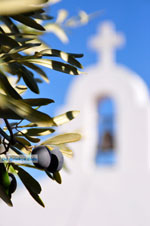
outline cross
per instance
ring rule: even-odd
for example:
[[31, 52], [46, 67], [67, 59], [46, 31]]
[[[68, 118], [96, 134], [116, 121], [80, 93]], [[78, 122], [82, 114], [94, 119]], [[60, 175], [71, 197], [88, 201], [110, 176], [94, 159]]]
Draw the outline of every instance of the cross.
[[116, 32], [114, 26], [111, 22], [104, 22], [99, 28], [98, 33], [95, 37], [91, 39], [90, 45], [100, 53], [100, 59], [101, 65], [109, 67], [108, 66], [111, 64], [115, 63], [115, 50], [119, 47], [123, 45], [125, 41], [123, 34]]

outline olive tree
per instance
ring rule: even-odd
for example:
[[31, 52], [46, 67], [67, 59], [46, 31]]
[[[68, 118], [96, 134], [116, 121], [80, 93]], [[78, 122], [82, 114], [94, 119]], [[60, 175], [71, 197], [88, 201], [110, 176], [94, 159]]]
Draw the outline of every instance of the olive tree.
[[[67, 15], [65, 10], [61, 10], [59, 16], [55, 23], [53, 17], [47, 14], [45, 8], [52, 1], [44, 0], [0, 0], [0, 116], [1, 120], [0, 135], [0, 198], [10, 206], [12, 206], [12, 194], [16, 189], [17, 185], [15, 177], [18, 176], [30, 194], [37, 203], [44, 207], [44, 204], [39, 195], [41, 191], [41, 187], [38, 181], [34, 178], [26, 171], [26, 167], [34, 168], [40, 170], [53, 180], [61, 184], [60, 170], [62, 169], [64, 161], [63, 155], [72, 156], [72, 151], [68, 148], [67, 143], [80, 140], [80, 134], [74, 133], [68, 133], [52, 136], [58, 126], [68, 122], [73, 119], [78, 115], [79, 111], [69, 111], [60, 115], [53, 117], [39, 110], [40, 106], [49, 105], [55, 101], [48, 98], [24, 98], [23, 93], [30, 91], [39, 95], [39, 87], [41, 82], [49, 82], [49, 78], [43, 69], [43, 66], [50, 69], [73, 75], [79, 75], [82, 68], [81, 64], [77, 59], [82, 57], [84, 54], [69, 53], [53, 48], [48, 47], [41, 39], [42, 35], [48, 31], [56, 34], [62, 41], [67, 42], [67, 37], [62, 27], [64, 21], [69, 26], [73, 26], [81, 22], [86, 23], [88, 19], [87, 15], [82, 11], [79, 16], [74, 19], [66, 19]], [[46, 136], [44, 141], [40, 141], [40, 136]], [[16, 161], [23, 158], [23, 162]], [[46, 135], [51, 135], [48, 139]], [[33, 161], [26, 161], [28, 159]]]

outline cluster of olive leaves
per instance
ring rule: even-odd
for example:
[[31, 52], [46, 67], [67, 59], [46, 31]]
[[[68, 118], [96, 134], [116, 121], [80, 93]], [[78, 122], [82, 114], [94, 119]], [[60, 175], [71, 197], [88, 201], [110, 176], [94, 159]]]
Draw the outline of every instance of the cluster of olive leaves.
[[[52, 48], [43, 49], [44, 45], [40, 37], [45, 32], [46, 22], [43, 27], [41, 21], [50, 21], [54, 18], [46, 14], [42, 4], [48, 2], [48, 0], [21, 0], [23, 1], [15, 0], [0, 0], [1, 7], [0, 12], [0, 117], [6, 124], [0, 128], [1, 143], [0, 154], [0, 160], [4, 157], [11, 155], [20, 156], [31, 156], [32, 150], [40, 145], [42, 145], [50, 149], [55, 146], [65, 155], [69, 157], [72, 155], [72, 151], [65, 144], [80, 140], [80, 135], [76, 133], [68, 133], [55, 136], [51, 136], [43, 142], [40, 141], [40, 136], [50, 135], [55, 132], [55, 128], [73, 119], [78, 115], [79, 111], [70, 111], [56, 117], [52, 117], [38, 110], [41, 106], [50, 104], [54, 102], [51, 98], [30, 98], [26, 99], [22, 97], [22, 94], [29, 89], [34, 93], [39, 94], [39, 83], [44, 81], [48, 82], [49, 79], [44, 71], [40, 66], [44, 66], [54, 70], [73, 75], [79, 75], [80, 71], [77, 69], [83, 67], [77, 59], [83, 56], [82, 54], [65, 53], [65, 52]], [[0, 162], [0, 198], [10, 206], [12, 206], [11, 193], [15, 190], [13, 187], [15, 182], [14, 176], [18, 175], [21, 180], [32, 197], [42, 206], [45, 206], [39, 195], [41, 191], [41, 185], [21, 166], [35, 168], [44, 172], [52, 179], [61, 184], [61, 177], [58, 171], [50, 173], [33, 164], [22, 164], [11, 161], [5, 162]], [[59, 60], [55, 60], [51, 59], [53, 56]], [[48, 24], [54, 25], [54, 21]], [[6, 6], [9, 3], [13, 5]]]

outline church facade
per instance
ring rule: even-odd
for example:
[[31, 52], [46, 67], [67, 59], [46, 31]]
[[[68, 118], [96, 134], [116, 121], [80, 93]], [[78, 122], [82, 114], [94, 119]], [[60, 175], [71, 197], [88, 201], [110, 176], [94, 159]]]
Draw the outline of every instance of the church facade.
[[91, 46], [99, 53], [99, 60], [97, 64], [89, 67], [86, 75], [78, 77], [72, 85], [68, 94], [67, 106], [62, 110], [73, 109], [77, 109], [81, 112], [79, 117], [71, 123], [73, 124], [63, 129], [69, 131], [70, 128], [82, 133], [82, 140], [74, 145], [75, 152], [74, 169], [84, 173], [89, 179], [89, 185], [87, 199], [83, 205], [81, 217], [77, 225], [92, 225], [115, 226], [124, 225], [129, 226], [146, 225], [150, 225], [150, 216], [149, 212], [150, 202], [150, 196], [149, 153], [150, 149], [149, 142], [149, 95], [147, 86], [138, 75], [126, 67], [116, 63], [115, 58], [115, 53], [117, 48], [124, 44], [125, 40], [123, 34], [116, 32], [114, 25], [110, 22], [105, 22], [98, 28], [98, 33], [90, 42]]

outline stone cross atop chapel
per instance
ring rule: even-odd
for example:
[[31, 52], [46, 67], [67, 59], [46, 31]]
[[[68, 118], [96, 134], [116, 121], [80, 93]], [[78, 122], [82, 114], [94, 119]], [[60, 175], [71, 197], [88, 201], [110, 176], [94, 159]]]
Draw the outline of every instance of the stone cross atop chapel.
[[122, 33], [118, 32], [115, 31], [114, 25], [110, 22], [105, 22], [100, 26], [98, 30], [98, 34], [93, 38], [90, 40], [90, 44], [93, 49], [97, 49], [96, 50], [100, 56], [100, 58], [99, 60], [101, 64], [101, 66], [108, 66], [115, 63], [115, 52], [117, 48], [122, 46], [124, 44], [125, 40], [125, 39]]

